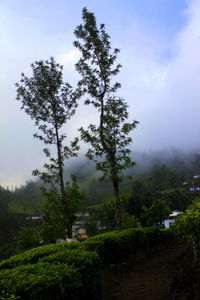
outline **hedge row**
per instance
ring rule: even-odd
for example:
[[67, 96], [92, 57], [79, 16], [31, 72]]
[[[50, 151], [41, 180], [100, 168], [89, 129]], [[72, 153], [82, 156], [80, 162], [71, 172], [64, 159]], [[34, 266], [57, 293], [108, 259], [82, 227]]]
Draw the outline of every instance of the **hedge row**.
[[97, 251], [104, 265], [115, 264], [120, 263], [126, 259], [128, 255], [133, 254], [142, 249], [144, 249], [148, 252], [149, 249], [158, 244], [162, 244], [167, 242], [173, 238], [173, 234], [170, 230], [162, 229], [158, 227], [149, 227], [147, 228], [132, 228], [120, 231], [115, 231], [102, 234], [95, 236], [90, 238], [80, 245], [81, 249], [92, 251]]
[[85, 299], [99, 299], [101, 295], [100, 278], [100, 272], [102, 264], [107, 265], [114, 263], [120, 263], [130, 254], [135, 253], [143, 248], [148, 249], [156, 244], [166, 242], [171, 236], [168, 231], [157, 228], [139, 228], [110, 232], [98, 235], [80, 243], [76, 242], [54, 244], [35, 248], [18, 255], [12, 257], [0, 263], [0, 299], [15, 299], [14, 295], [21, 298], [15, 298], [22, 300], [48, 300], [58, 300], [66, 299], [70, 300]]
[[80, 246], [78, 242], [72, 242], [68, 243], [64, 242], [61, 242], [61, 243], [42, 246], [29, 250], [17, 255], [13, 256], [10, 257], [10, 258], [0, 262], [0, 271], [4, 269], [11, 269], [21, 265], [32, 264], [36, 263], [40, 258], [45, 257], [54, 253], [55, 253], [66, 250], [72, 249], [76, 249]]
[[81, 280], [81, 275], [77, 268], [63, 264], [36, 263], [38, 264], [15, 267], [17, 268], [10, 270], [5, 270], [0, 273], [0, 295], [6, 299], [6, 297], [10, 297], [14, 295], [20, 299], [39, 299], [37, 300], [48, 299], [53, 300], [66, 299], [66, 294], [68, 299], [80, 299], [79, 297], [81, 294], [83, 288], [83, 284]]
[[93, 251], [89, 252], [78, 248], [81, 246], [78, 242], [72, 242], [68, 243], [64, 242], [62, 243], [54, 244], [43, 246], [26, 251], [21, 254], [12, 257], [0, 263], [0, 300], [2, 296], [6, 299], [14, 295], [23, 300], [28, 299], [34, 300], [39, 299], [56, 299], [54, 300], [71, 299], [76, 300], [81, 298], [88, 299], [98, 299], [100, 296], [100, 268], [101, 264], [100, 259], [97, 253]]

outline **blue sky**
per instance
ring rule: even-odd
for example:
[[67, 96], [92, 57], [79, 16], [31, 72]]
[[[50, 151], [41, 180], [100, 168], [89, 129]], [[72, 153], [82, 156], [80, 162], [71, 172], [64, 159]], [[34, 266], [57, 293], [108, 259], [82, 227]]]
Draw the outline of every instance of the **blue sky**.
[[45, 19], [49, 26], [52, 17], [56, 21], [52, 23], [51, 31], [52, 29], [59, 30], [61, 26], [67, 23], [73, 25], [74, 19], [78, 19], [81, 13], [81, 9], [85, 6], [90, 10], [96, 11], [99, 15], [99, 19], [101, 18], [105, 20], [112, 15], [116, 17], [119, 16], [119, 19], [113, 21], [122, 25], [130, 18], [136, 17], [141, 19], [148, 26], [151, 24], [155, 29], [160, 27], [164, 28], [166, 32], [173, 32], [183, 25], [184, 22], [182, 12], [187, 6], [188, 1], [184, 0], [125, 0], [127, 1], [117, 0], [85, 1], [65, 1], [61, 0], [57, 1], [40, 0], [30, 1], [15, 0], [11, 1], [1, 1], [4, 6], [22, 17], [27, 16], [42, 21], [43, 24]]
[[[35, 131], [32, 121], [20, 110], [20, 106], [15, 99], [16, 95], [14, 83], [20, 80], [20, 73], [31, 74], [30, 64], [36, 60], [47, 59], [53, 55], [58, 62], [64, 65], [64, 72], [65, 80], [75, 85], [79, 75], [74, 70], [74, 65], [80, 54], [71, 46], [74, 39], [73, 32], [76, 26], [81, 23], [81, 11], [84, 6], [95, 13], [98, 23], [105, 23], [107, 31], [110, 35], [112, 46], [120, 48], [119, 60], [122, 64], [123, 68], [119, 76], [122, 86], [120, 93], [128, 102], [130, 110], [130, 117], [138, 120], [140, 124], [133, 134], [134, 141], [133, 148], [140, 151], [144, 151], [171, 147], [185, 149], [195, 148], [200, 145], [198, 130], [193, 130], [200, 125], [198, 110], [200, 93], [199, 83], [200, 73], [199, 51], [200, 41], [200, 3], [196, 0], [104, 0], [89, 1], [80, 0], [72, 1], [62, 0], [54, 1], [32, 0], [28, 1], [2, 0], [0, 4], [0, 37], [1, 41], [0, 56], [2, 71], [0, 75], [0, 137], [1, 141], [0, 156], [0, 185], [14, 185], [24, 183], [26, 179], [30, 178], [32, 169], [41, 168], [45, 160], [42, 150], [43, 146], [39, 141], [33, 140], [32, 135]], [[88, 110], [81, 105], [75, 117], [67, 127], [72, 137], [80, 124], [86, 125], [96, 120], [96, 113], [90, 114]]]
[[187, 0], [128, 0], [124, 1], [120, 0], [82, 1], [81, 0], [71, 1], [62, 0], [56, 1], [52, 0], [16, 1], [18, 0], [6, 1], [2, 0], [0, 6], [3, 14], [6, 14], [5, 18], [9, 25], [12, 29], [12, 33], [21, 36], [15, 25], [19, 26], [22, 31], [34, 36], [35, 40], [38, 34], [38, 39], [42, 35], [49, 37], [61, 35], [71, 35], [75, 26], [81, 21], [81, 11], [84, 5], [90, 10], [95, 12], [99, 22], [105, 23], [110, 32], [118, 37], [122, 35], [124, 30], [131, 26], [136, 22], [140, 24], [144, 28], [156, 35], [162, 35], [164, 39], [172, 39], [176, 33], [186, 23], [186, 18], [183, 13], [187, 6]]

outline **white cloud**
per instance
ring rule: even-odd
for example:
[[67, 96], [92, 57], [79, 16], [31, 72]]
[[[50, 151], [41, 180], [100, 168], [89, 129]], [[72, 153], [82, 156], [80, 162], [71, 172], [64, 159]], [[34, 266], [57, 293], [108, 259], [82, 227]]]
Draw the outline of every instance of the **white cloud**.
[[[200, 43], [200, 3], [196, 1], [191, 1], [187, 11], [188, 19], [188, 23], [177, 36], [174, 45], [174, 52], [176, 55], [170, 62], [167, 74], [165, 86], [163, 90], [163, 95], [164, 103], [159, 109], [160, 117], [158, 117], [158, 123], [166, 122], [161, 127], [163, 130], [163, 142], [164, 146], [168, 145], [173, 146], [180, 146], [186, 148], [186, 149], [200, 146], [200, 140], [198, 130], [200, 127], [200, 121], [199, 117], [200, 105], [200, 59], [199, 55]], [[160, 131], [156, 132], [159, 139], [162, 136], [161, 129]]]
[[79, 51], [75, 49], [73, 49], [66, 53], [66, 52], [63, 53], [57, 56], [56, 59], [57, 61], [65, 66], [71, 66], [74, 70], [74, 65], [77, 61], [79, 59], [80, 55]]
[[[200, 45], [200, 1], [190, 1], [188, 5], [188, 9], [184, 12], [187, 16], [187, 22], [180, 32], [177, 33], [171, 41], [164, 41], [162, 37], [155, 37], [148, 32], [148, 30], [140, 32], [140, 36], [136, 39], [138, 33], [132, 32], [133, 41], [127, 50], [126, 45], [123, 45], [124, 59], [124, 68], [122, 77], [123, 87], [122, 93], [129, 102], [131, 116], [141, 122], [136, 131], [132, 133], [135, 138], [134, 148], [142, 150], [154, 149], [170, 147], [181, 147], [184, 149], [189, 149], [200, 146], [200, 139], [199, 135], [200, 121], [199, 115], [200, 109], [200, 57], [199, 53]], [[170, 51], [170, 56], [162, 59], [163, 55], [166, 49]]]

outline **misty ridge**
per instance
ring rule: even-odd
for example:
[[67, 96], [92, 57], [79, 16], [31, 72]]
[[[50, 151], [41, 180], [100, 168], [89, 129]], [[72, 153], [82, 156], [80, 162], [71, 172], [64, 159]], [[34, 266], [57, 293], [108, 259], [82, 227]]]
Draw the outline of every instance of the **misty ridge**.
[[[132, 154], [135, 165], [127, 170], [126, 170], [125, 174], [126, 178], [125, 178], [121, 185], [127, 185], [141, 177], [141, 176], [150, 175], [152, 171], [155, 167], [160, 167], [165, 166], [170, 168], [174, 170], [177, 175], [178, 180], [188, 179], [200, 173], [200, 156], [199, 152], [195, 149], [190, 151], [183, 151], [176, 149], [167, 149], [169, 150], [164, 150], [143, 152], [133, 151]], [[64, 170], [64, 175], [65, 181], [70, 181], [72, 174], [76, 176], [78, 182], [83, 190], [87, 191], [90, 186], [96, 187], [107, 184], [109, 187], [110, 183], [108, 182], [101, 182], [99, 179], [101, 175], [101, 172], [96, 170], [95, 163], [92, 161], [87, 159], [82, 152], [77, 158], [73, 158], [69, 159], [65, 165]], [[17, 190], [26, 189], [26, 186], [34, 186], [38, 189], [41, 184], [40, 179], [35, 179], [33, 180], [27, 180], [25, 184], [19, 186], [11, 189], [13, 192]], [[130, 180], [126, 177], [131, 176]]]
[[[140, 182], [142, 187], [140, 193], [153, 193], [173, 188], [177, 189], [181, 187], [184, 180], [189, 180], [195, 175], [200, 174], [200, 155], [197, 150], [185, 152], [177, 149], [143, 152], [132, 152], [132, 155], [136, 164], [125, 172], [125, 176], [120, 185], [122, 197], [127, 201], [132, 198], [137, 191], [138, 182]], [[96, 170], [95, 162], [87, 159], [82, 152], [78, 157], [69, 159], [65, 165], [64, 172], [64, 176], [65, 182], [71, 182], [71, 174], [75, 175], [81, 190], [85, 193], [84, 208], [87, 210], [88, 205], [94, 205], [113, 198], [112, 186], [109, 180], [100, 181], [101, 172]], [[22, 214], [24, 213], [43, 212], [44, 204], [46, 200], [44, 195], [40, 188], [43, 184], [38, 177], [33, 180], [27, 180], [25, 184], [19, 186], [11, 189], [8, 188], [10, 200], [8, 201], [10, 212]]]
[[[154, 166], [158, 165], [165, 165], [174, 169], [178, 176], [183, 176], [190, 177], [200, 173], [200, 155], [198, 150], [196, 149], [188, 151], [183, 151], [179, 149], [163, 149], [163, 150], [143, 152], [136, 151], [132, 151], [132, 155], [135, 165], [126, 171], [126, 175], [130, 175], [133, 176], [132, 180], [136, 179], [139, 175], [143, 175], [150, 172]], [[84, 156], [84, 154], [80, 154], [79, 158], [73, 158], [66, 163], [65, 168], [65, 179], [70, 181], [70, 174], [75, 174], [80, 182], [80, 184], [84, 177], [92, 174], [97, 181], [101, 173], [95, 169], [95, 164]]]

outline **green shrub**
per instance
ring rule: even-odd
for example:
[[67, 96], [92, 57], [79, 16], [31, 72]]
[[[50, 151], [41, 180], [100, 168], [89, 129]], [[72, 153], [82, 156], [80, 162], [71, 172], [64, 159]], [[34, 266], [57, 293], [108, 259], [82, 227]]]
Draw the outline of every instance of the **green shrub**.
[[20, 233], [19, 231], [17, 241], [17, 246], [18, 252], [24, 251], [38, 246], [39, 244], [38, 242], [39, 238], [39, 234], [36, 228], [32, 227], [23, 227], [20, 229]]
[[200, 259], [200, 202], [199, 198], [196, 198], [186, 211], [178, 218], [174, 224], [173, 223], [172, 229], [176, 235], [180, 240], [188, 240], [191, 244], [193, 248], [193, 254], [195, 259]]
[[[62, 299], [66, 295], [68, 299], [81, 299], [78, 297], [82, 297], [86, 299], [98, 299], [100, 295], [100, 268], [101, 264], [100, 259], [97, 253], [93, 251], [90, 252], [79, 249], [79, 242], [72, 242], [68, 243], [64, 242], [62, 243], [48, 245], [29, 250], [21, 254], [14, 256], [7, 260], [3, 261], [0, 265], [1, 270], [0, 275], [0, 290], [4, 291], [0, 296], [4, 296], [8, 294], [8, 296], [15, 295], [22, 297], [21, 299]], [[64, 277], [70, 274], [72, 269], [72, 274], [75, 278], [74, 272], [78, 274], [79, 285], [75, 284], [71, 286], [71, 281], [68, 281], [70, 284], [68, 288], [63, 287], [64, 281], [69, 279]], [[41, 290], [44, 283], [44, 290], [41, 291], [41, 297], [32, 290], [32, 285], [37, 289]], [[64, 272], [62, 278], [62, 266], [71, 267], [70, 272]], [[53, 296], [51, 298], [47, 292], [46, 294], [46, 289], [51, 291], [52, 294], [58, 295], [57, 298]], [[16, 278], [21, 271], [23, 273], [19, 282]], [[75, 293], [72, 294], [74, 288], [80, 292], [79, 294]], [[9, 281], [10, 285], [6, 289], [6, 281]], [[31, 294], [30, 298], [27, 298], [26, 292]], [[32, 284], [33, 277], [36, 283]], [[41, 277], [41, 288], [39, 282]], [[52, 278], [55, 273], [55, 280]], [[22, 279], [22, 285], [19, 283]], [[59, 286], [56, 288], [56, 283]], [[52, 279], [52, 286], [50, 283]], [[61, 271], [58, 275], [60, 269]], [[50, 275], [48, 276], [48, 271]], [[29, 286], [31, 287], [29, 291]]]
[[67, 249], [74, 249], [79, 247], [79, 243], [77, 242], [63, 242], [61, 243], [53, 244], [42, 246], [28, 250], [20, 254], [11, 257], [1, 262], [0, 263], [0, 270], [7, 269], [11, 269], [21, 265], [32, 264], [36, 263], [37, 262], [39, 258]]
[[56, 253], [40, 258], [38, 262], [47, 262], [56, 264], [59, 263], [66, 263], [80, 268], [81, 269], [86, 267], [86, 263], [88, 265], [93, 265], [93, 267], [95, 267], [100, 264], [100, 259], [97, 253], [93, 251], [94, 252], [90, 252], [79, 249], [74, 249], [70, 250], [67, 250]]
[[98, 299], [98, 295], [100, 290], [100, 268], [101, 264], [100, 259], [98, 254], [94, 251], [90, 252], [79, 249], [75, 249], [71, 250], [67, 250], [44, 257], [39, 260], [41, 262], [46, 262], [56, 264], [65, 263], [69, 265], [72, 265], [78, 269], [81, 275], [81, 279], [84, 287], [82, 294], [83, 299], [93, 299], [92, 297], [95, 295], [97, 296], [94, 299]]
[[90, 248], [96, 250], [97, 252], [100, 256], [104, 264], [114, 263], [116, 261], [115, 257], [120, 255], [117, 254], [120, 250], [120, 239], [118, 236], [117, 232], [113, 231], [114, 232], [110, 232], [98, 235], [90, 238], [82, 243], [81, 248], [89, 250]]
[[158, 227], [148, 227], [146, 228], [134, 228], [126, 229], [121, 231], [117, 231], [109, 232], [92, 237], [82, 243], [80, 246], [81, 249], [90, 250], [96, 250], [105, 265], [115, 263], [120, 263], [125, 260], [127, 256], [143, 249], [147, 250], [152, 247], [171, 238], [172, 235], [170, 231], [162, 230]]
[[63, 264], [38, 263], [33, 265], [20, 266], [10, 270], [4, 270], [0, 272], [0, 296], [3, 297], [19, 296], [21, 300], [54, 300], [71, 299], [69, 300], [81, 299], [82, 291], [84, 287], [81, 279], [81, 275], [77, 268]]
[[0, 263], [0, 299], [12, 299], [12, 297], [21, 297], [20, 300], [42, 300], [82, 299], [93, 300], [100, 299], [101, 294], [100, 281], [100, 272], [101, 262], [106, 266], [113, 263], [115, 264], [123, 262], [130, 254], [135, 254], [143, 249], [147, 251], [159, 243], [163, 243], [172, 239], [172, 231], [160, 229], [159, 227], [151, 227], [147, 228], [130, 228], [125, 230], [109, 232], [92, 237], [81, 243], [76, 242], [52, 244], [32, 249], [18, 255], [12, 257]]

